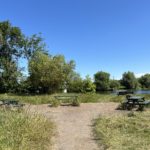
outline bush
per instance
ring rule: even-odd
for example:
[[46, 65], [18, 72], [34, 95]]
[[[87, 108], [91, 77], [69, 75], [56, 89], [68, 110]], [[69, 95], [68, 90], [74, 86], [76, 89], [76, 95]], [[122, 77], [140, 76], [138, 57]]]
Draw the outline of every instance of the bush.
[[80, 103], [78, 99], [74, 100], [73, 99], [72, 106], [80, 106]]
[[96, 86], [96, 90], [99, 91], [107, 91], [109, 88], [109, 86], [110, 74], [106, 72], [100, 71], [98, 72], [94, 75], [94, 78]]
[[51, 107], [58, 107], [60, 105], [60, 101], [54, 98], [52, 98], [51, 102], [50, 100]]

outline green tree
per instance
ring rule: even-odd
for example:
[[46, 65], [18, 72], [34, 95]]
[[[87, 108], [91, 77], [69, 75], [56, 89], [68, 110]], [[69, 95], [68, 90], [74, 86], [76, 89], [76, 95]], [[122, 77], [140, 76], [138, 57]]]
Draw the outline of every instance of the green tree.
[[24, 36], [19, 28], [11, 25], [9, 21], [3, 21], [5, 22], [0, 22], [0, 73], [1, 87], [1, 91], [4, 92], [10, 91], [14, 91], [18, 84], [18, 78], [21, 74], [19, 68], [17, 64], [18, 60], [21, 56], [23, 52], [23, 50]]
[[83, 91], [83, 81], [79, 74], [75, 72], [73, 72], [70, 77], [68, 84], [68, 92], [74, 92], [79, 93]]
[[24, 57], [28, 59], [29, 60], [36, 51], [40, 51], [46, 54], [48, 54], [47, 50], [46, 49], [46, 44], [44, 42], [42, 36], [41, 38], [41, 34], [37, 35], [38, 34], [35, 34], [30, 37], [25, 37], [24, 40], [24, 44], [23, 42], [24, 46], [24, 50], [23, 51]]
[[150, 88], [150, 74], [146, 74], [142, 76], [139, 78], [139, 83], [141, 84], [142, 88]]
[[[29, 67], [30, 81], [33, 86], [34, 89], [37, 90], [42, 93], [50, 93], [58, 91], [63, 89], [65, 84], [67, 81], [69, 75], [72, 70], [73, 67], [69, 65], [72, 62], [66, 63], [64, 56], [60, 55], [53, 56], [53, 57], [43, 53], [44, 52], [38, 51], [36, 51], [31, 58], [29, 62]], [[68, 70], [69, 66], [71, 68], [69, 72]]]
[[104, 91], [109, 89], [109, 79], [110, 81], [109, 77], [110, 79], [110, 74], [106, 72], [100, 71], [101, 72], [97, 72], [94, 76], [94, 78], [97, 92], [98, 91]]
[[83, 80], [83, 92], [95, 92], [96, 91], [96, 87], [94, 83], [93, 84], [92, 80], [88, 74], [86, 77], [87, 78]]
[[110, 80], [110, 88], [113, 89], [119, 89], [120, 85], [120, 82], [117, 80]]
[[128, 72], [123, 73], [122, 80], [121, 79], [121, 84], [127, 89], [136, 89], [138, 87], [138, 83], [136, 78], [133, 72], [128, 71]]

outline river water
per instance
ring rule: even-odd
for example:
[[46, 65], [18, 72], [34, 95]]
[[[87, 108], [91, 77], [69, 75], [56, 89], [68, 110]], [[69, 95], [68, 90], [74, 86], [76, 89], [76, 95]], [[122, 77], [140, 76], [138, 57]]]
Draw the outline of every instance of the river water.
[[[150, 94], [150, 90], [134, 90], [134, 94]], [[108, 91], [104, 91], [106, 92], [99, 92], [99, 94], [117, 94], [117, 91], [112, 91], [114, 92]]]
[[150, 94], [150, 90], [135, 90], [134, 93], [137, 94]]

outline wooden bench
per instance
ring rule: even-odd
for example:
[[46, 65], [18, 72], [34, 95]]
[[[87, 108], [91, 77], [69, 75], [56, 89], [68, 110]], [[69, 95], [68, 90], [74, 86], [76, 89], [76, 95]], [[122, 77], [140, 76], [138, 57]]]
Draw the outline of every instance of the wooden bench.
[[56, 99], [62, 102], [60, 103], [62, 104], [67, 103], [69, 100], [70, 103], [68, 104], [72, 104], [74, 106], [79, 106], [78, 97], [79, 96], [73, 95], [57, 95], [59, 96], [54, 96], [55, 98]]

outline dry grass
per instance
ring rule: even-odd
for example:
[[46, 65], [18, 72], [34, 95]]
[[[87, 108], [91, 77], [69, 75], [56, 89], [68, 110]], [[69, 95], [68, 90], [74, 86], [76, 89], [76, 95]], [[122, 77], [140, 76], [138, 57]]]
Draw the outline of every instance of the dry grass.
[[100, 145], [103, 145], [104, 149], [113, 150], [149, 150], [150, 146], [150, 140], [149, 142], [150, 136], [150, 120], [149, 122], [150, 115], [150, 111], [147, 111], [143, 112], [139, 112], [129, 113], [128, 115], [122, 116], [101, 117], [95, 121], [95, 133]]
[[51, 140], [51, 138], [53, 134], [53, 130], [54, 126], [53, 123], [48, 120], [42, 116], [36, 114], [30, 115], [26, 112], [25, 111], [21, 111], [21, 112], [1, 109], [0, 112], [0, 149], [3, 150], [30, 150], [28, 149], [37, 150], [48, 150], [46, 149], [50, 146]]

